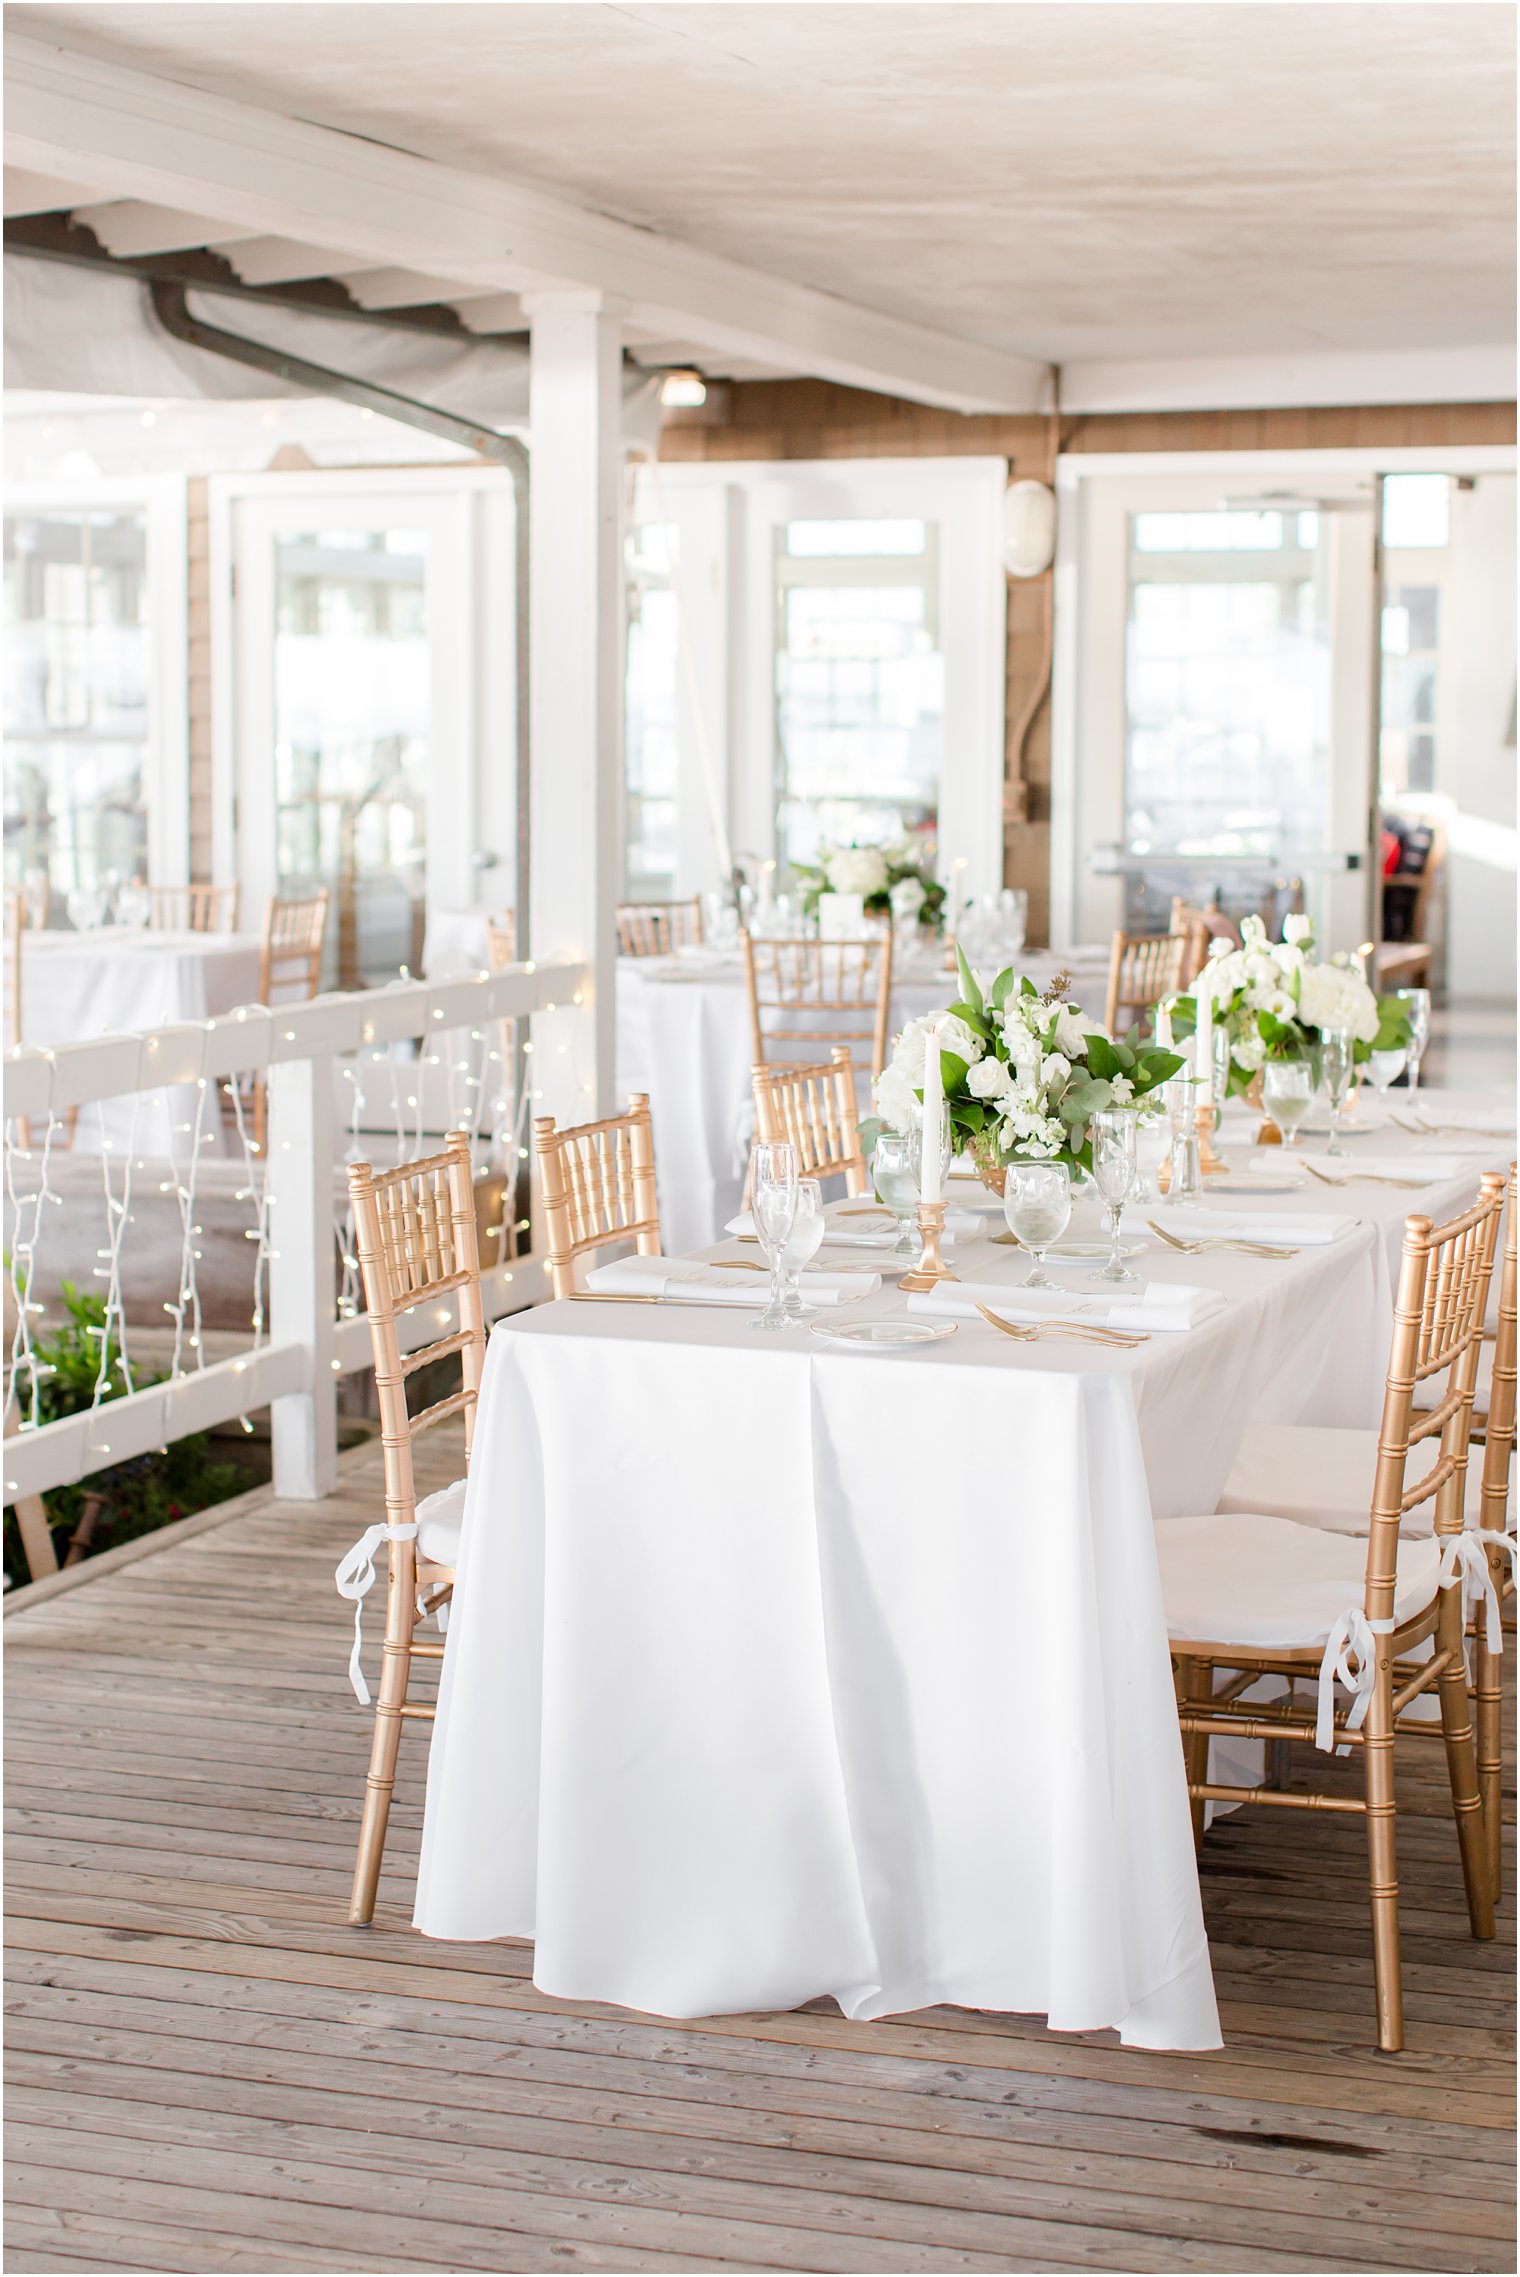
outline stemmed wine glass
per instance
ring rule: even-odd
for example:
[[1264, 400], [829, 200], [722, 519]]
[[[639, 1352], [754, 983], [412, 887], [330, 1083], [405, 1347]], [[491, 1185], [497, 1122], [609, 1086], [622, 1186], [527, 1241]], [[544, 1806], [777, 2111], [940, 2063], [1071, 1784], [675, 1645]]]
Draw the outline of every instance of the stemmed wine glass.
[[1418, 1089], [1420, 1065], [1428, 1038], [1431, 1007], [1430, 991], [1425, 988], [1404, 988], [1394, 992], [1409, 1021], [1410, 1037], [1407, 1052], [1408, 1089], [1412, 1095]]
[[770, 1268], [770, 1296], [765, 1311], [748, 1325], [757, 1330], [772, 1331], [791, 1325], [786, 1307], [783, 1279], [784, 1252], [791, 1236], [798, 1205], [799, 1167], [796, 1147], [782, 1143], [756, 1144], [753, 1157], [754, 1173], [752, 1209], [756, 1232]]
[[1354, 1066], [1354, 1046], [1349, 1030], [1325, 1029], [1321, 1037], [1321, 1070], [1329, 1104], [1330, 1126], [1327, 1154], [1339, 1156], [1345, 1152], [1338, 1139], [1339, 1125], [1351, 1084]]
[[1309, 1113], [1314, 1089], [1313, 1068], [1306, 1059], [1274, 1059], [1266, 1061], [1263, 1071], [1263, 1102], [1266, 1113], [1281, 1132], [1284, 1143], [1290, 1149], [1296, 1145], [1298, 1129]]
[[1366, 1064], [1368, 1075], [1381, 1101], [1385, 1103], [1390, 1087], [1404, 1071], [1408, 1055], [1403, 1047], [1389, 1049], [1372, 1051]]
[[920, 1250], [914, 1231], [919, 1188], [914, 1146], [910, 1135], [886, 1131], [878, 1137], [872, 1159], [872, 1175], [876, 1194], [897, 1220], [897, 1239], [888, 1255], [911, 1263], [916, 1261]]
[[1046, 1289], [1056, 1286], [1045, 1271], [1045, 1255], [1049, 1246], [1063, 1235], [1071, 1216], [1071, 1191], [1067, 1164], [1048, 1162], [1014, 1162], [1008, 1169], [1003, 1197], [1004, 1215], [1009, 1231], [1034, 1260], [1024, 1287]]
[[1111, 1246], [1109, 1262], [1088, 1278], [1109, 1284], [1136, 1285], [1140, 1277], [1124, 1265], [1121, 1232], [1123, 1211], [1136, 1183], [1136, 1119], [1132, 1109], [1111, 1109], [1095, 1113], [1090, 1122], [1094, 1182], [1108, 1210]]
[[819, 1180], [804, 1177], [796, 1185], [796, 1207], [791, 1231], [783, 1246], [781, 1263], [787, 1318], [797, 1322], [817, 1318], [819, 1308], [804, 1302], [800, 1292], [800, 1275], [821, 1246], [825, 1233], [824, 1205]]
[[1156, 1200], [1160, 1168], [1168, 1159], [1171, 1143], [1171, 1133], [1168, 1117], [1160, 1112], [1141, 1113], [1136, 1115], [1136, 1181], [1133, 1198], [1140, 1201]]

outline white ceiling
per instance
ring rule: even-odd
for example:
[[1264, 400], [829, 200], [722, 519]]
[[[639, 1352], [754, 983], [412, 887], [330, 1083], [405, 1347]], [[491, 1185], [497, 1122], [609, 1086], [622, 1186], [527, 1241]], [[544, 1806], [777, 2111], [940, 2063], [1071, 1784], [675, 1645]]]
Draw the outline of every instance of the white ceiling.
[[1514, 11], [1500, 0], [1415, 0], [1111, 4], [1111, 0], [770, 4], [538, 5], [529, 0], [366, 5], [112, 3], [8, 7], [8, 28], [463, 168], [555, 190], [601, 212], [982, 346], [1056, 361], [1322, 354], [1511, 343], [1514, 333]]

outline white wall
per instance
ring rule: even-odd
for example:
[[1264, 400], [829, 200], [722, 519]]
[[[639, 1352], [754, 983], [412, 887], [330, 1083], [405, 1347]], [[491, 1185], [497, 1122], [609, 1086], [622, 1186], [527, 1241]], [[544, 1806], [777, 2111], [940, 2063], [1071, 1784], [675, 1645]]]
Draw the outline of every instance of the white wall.
[[1441, 706], [1443, 729], [1438, 788], [1449, 801], [1446, 987], [1450, 997], [1514, 999], [1516, 984], [1516, 761], [1514, 718], [1516, 682], [1516, 477], [1496, 473], [1479, 475], [1472, 489], [1453, 488], [1449, 567], [1442, 591]]

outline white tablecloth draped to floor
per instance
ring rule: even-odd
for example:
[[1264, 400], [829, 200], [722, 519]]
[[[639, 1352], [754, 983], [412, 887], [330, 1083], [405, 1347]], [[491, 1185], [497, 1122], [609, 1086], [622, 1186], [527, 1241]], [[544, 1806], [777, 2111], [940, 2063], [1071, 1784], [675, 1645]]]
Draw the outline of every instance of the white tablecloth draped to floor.
[[[261, 939], [255, 934], [220, 935], [108, 927], [88, 932], [36, 931], [23, 935], [22, 997], [24, 1041], [43, 1049], [110, 1035], [128, 1035], [175, 1023], [204, 1021], [258, 999]], [[145, 1157], [187, 1159], [197, 1104], [193, 1087], [144, 1092], [138, 1107], [129, 1096], [84, 1107], [79, 1114], [73, 1142], [75, 1152], [100, 1152], [103, 1136], [119, 1151], [130, 1143]], [[204, 1154], [225, 1150], [220, 1112], [212, 1107], [203, 1114]]]
[[[651, 1101], [664, 1246], [673, 1253], [712, 1241], [739, 1205], [743, 1182], [746, 1135], [752, 1129], [751, 1080], [754, 1053], [742, 969], [736, 960], [703, 964], [688, 958], [622, 958], [617, 963], [617, 1087], [620, 1098], [646, 1091]], [[907, 964], [896, 977], [891, 1006], [892, 1031], [955, 1000], [956, 977], [937, 959]], [[1103, 1017], [1108, 952], [1071, 952], [1072, 998], [1095, 1018]], [[1054, 956], [1041, 950], [1018, 960], [1040, 987], [1062, 967]], [[844, 1026], [869, 1026], [869, 1012], [841, 1019]], [[806, 1057], [806, 1047], [788, 1047], [787, 1057]], [[869, 1046], [856, 1045], [857, 1056], [868, 1057]]]

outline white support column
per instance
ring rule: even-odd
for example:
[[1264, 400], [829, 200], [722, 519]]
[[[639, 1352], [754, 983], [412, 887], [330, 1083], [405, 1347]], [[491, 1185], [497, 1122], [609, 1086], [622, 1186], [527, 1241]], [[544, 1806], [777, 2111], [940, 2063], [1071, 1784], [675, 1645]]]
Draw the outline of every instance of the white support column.
[[532, 478], [531, 583], [531, 956], [573, 955], [591, 967], [588, 1013], [539, 1015], [534, 1018], [533, 1112], [570, 1122], [614, 1110], [614, 1005], [615, 905], [620, 889], [622, 819], [624, 607], [622, 548], [623, 465], [620, 304], [594, 291], [546, 291], [523, 296], [531, 327], [530, 439]]
[[270, 1317], [272, 1341], [295, 1341], [310, 1348], [310, 1388], [271, 1401], [273, 1488], [278, 1497], [319, 1500], [335, 1491], [337, 1455], [332, 1181], [334, 1160], [333, 1061], [325, 1051], [305, 1059], [276, 1062], [268, 1068], [268, 1123], [270, 1219]]

